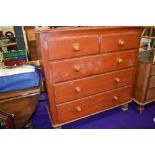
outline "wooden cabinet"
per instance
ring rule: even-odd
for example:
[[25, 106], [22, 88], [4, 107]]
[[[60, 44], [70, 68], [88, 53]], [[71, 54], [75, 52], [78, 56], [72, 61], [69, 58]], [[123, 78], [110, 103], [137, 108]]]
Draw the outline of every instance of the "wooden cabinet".
[[63, 28], [40, 31], [36, 32], [37, 46], [40, 53], [40, 59], [45, 75], [47, 88], [49, 99], [49, 103], [48, 107], [53, 127], [57, 127], [67, 123], [116, 107], [123, 105], [127, 105], [131, 100], [135, 75], [141, 32], [141, 27], [81, 27], [77, 28]]
[[137, 73], [135, 87], [133, 95], [133, 100], [139, 105], [138, 109], [141, 113], [144, 109], [144, 105], [145, 105], [155, 100], [155, 68], [154, 55], [154, 51], [144, 51], [139, 53], [139, 59]]

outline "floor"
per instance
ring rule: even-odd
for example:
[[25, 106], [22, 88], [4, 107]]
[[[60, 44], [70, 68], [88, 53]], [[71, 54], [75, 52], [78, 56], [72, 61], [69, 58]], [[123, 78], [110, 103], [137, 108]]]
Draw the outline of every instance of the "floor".
[[[132, 103], [129, 104], [129, 108], [128, 111], [122, 111], [120, 107], [97, 114], [93, 116], [76, 121], [72, 123], [67, 124], [63, 126], [62, 125], [62, 129], [154, 129], [155, 127], [155, 102], [154, 102], [150, 104], [145, 107], [145, 111], [143, 113], [139, 113], [136, 108], [136, 104], [132, 102]], [[38, 106], [34, 115], [33, 116], [32, 121], [34, 130], [35, 129], [52, 129], [52, 127], [45, 107], [48, 102], [46, 93], [40, 96], [40, 100], [45, 100], [38, 103]]]

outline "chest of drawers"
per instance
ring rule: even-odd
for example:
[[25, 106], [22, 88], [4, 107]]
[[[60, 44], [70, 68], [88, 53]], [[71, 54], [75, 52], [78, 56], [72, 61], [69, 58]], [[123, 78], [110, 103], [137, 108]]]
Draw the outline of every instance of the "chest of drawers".
[[55, 127], [101, 112], [130, 102], [132, 93], [135, 76], [135, 72], [138, 55], [139, 43], [140, 41], [141, 27], [81, 27], [77, 28], [63, 28], [40, 31], [36, 32], [37, 43], [37, 47], [40, 54], [40, 61], [44, 71], [46, 80], [46, 84], [49, 98], [49, 112], [53, 126]]
[[141, 113], [144, 109], [144, 107], [145, 105], [150, 103], [155, 100], [155, 68], [154, 55], [154, 51], [144, 51], [139, 53], [139, 58], [137, 72], [136, 78], [135, 87], [133, 95], [133, 99], [139, 106], [138, 105], [138, 109]]

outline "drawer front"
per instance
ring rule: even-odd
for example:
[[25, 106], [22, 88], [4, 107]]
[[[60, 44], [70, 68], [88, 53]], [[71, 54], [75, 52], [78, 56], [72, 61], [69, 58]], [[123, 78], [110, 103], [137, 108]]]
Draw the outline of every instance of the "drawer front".
[[127, 34], [111, 35], [106, 35], [102, 37], [101, 42], [101, 52], [109, 52], [122, 50], [133, 49], [138, 47], [139, 46], [138, 43], [139, 39], [138, 41], [138, 34], [134, 33], [132, 34]]
[[81, 58], [77, 58], [68, 60], [53, 62], [51, 62], [51, 68], [50, 70], [52, 78], [54, 81], [55, 82], [65, 81], [82, 77], [90, 75], [100, 74], [100, 73], [112, 71], [134, 66], [136, 59], [136, 53], [138, 53], [134, 50], [130, 50], [132, 51], [124, 51], [115, 53], [98, 55], [94, 56], [85, 57]]
[[155, 87], [155, 76], [151, 76], [149, 82], [149, 88], [151, 88]]
[[155, 75], [155, 65], [152, 65], [151, 70], [151, 75]]
[[[133, 81], [134, 69], [132, 68], [124, 70], [106, 74], [102, 74], [97, 76], [92, 76], [90, 77], [77, 80], [66, 82], [55, 84], [54, 87], [56, 102], [58, 104], [68, 101], [81, 98], [81, 97], [85, 97], [91, 95], [105, 91], [117, 88], [128, 85], [132, 84]], [[65, 96], [63, 93], [61, 92], [65, 92]]]
[[101, 93], [97, 95], [95, 95], [78, 100], [72, 102], [64, 103], [66, 104], [57, 105], [57, 107], [59, 123], [61, 123], [69, 121], [83, 117], [91, 114], [106, 110], [107, 109], [123, 104], [125, 102], [126, 102], [130, 101], [131, 93], [131, 87], [129, 86], [127, 87], [126, 87], [111, 91], [105, 93]]
[[52, 60], [56, 59], [69, 58], [79, 56], [92, 54], [96, 54], [99, 53], [99, 40], [98, 36], [78, 36], [76, 37], [61, 37], [49, 39], [48, 38], [49, 55], [49, 59]]
[[147, 102], [155, 99], [155, 88], [149, 88], [147, 92], [146, 99], [145, 101]]

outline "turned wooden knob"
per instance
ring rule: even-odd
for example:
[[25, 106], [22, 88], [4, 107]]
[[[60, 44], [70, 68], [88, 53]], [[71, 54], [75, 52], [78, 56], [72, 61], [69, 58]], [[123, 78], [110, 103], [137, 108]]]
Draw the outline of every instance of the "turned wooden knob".
[[115, 80], [118, 84], [120, 82], [120, 78], [116, 77]]
[[113, 100], [116, 101], [118, 100], [118, 97], [117, 96], [113, 96]]
[[118, 58], [117, 60], [118, 64], [120, 64], [124, 61], [123, 60], [122, 58]]
[[77, 112], [81, 112], [82, 110], [80, 106], [77, 106], [76, 109]]
[[125, 40], [120, 39], [119, 41], [118, 39], [118, 44], [121, 46], [123, 46], [125, 42], [123, 41]]
[[75, 52], [78, 52], [80, 49], [80, 45], [78, 43], [74, 43], [76, 44], [73, 44], [73, 48]]
[[80, 70], [80, 66], [74, 66], [74, 70], [77, 72], [81, 71]]
[[75, 87], [75, 92], [79, 93], [81, 90], [81, 88], [79, 87]]

